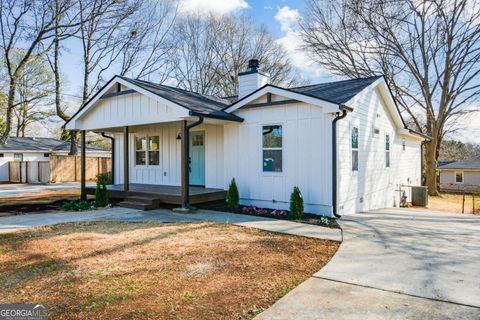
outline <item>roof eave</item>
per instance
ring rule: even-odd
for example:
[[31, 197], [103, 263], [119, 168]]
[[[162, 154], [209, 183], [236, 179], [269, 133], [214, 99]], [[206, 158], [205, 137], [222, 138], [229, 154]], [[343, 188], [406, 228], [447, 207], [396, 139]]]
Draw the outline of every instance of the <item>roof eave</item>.
[[198, 116], [215, 119], [223, 120], [228, 121], [238, 122], [242, 122], [245, 120], [244, 119], [240, 117], [230, 113], [226, 113], [231, 117], [220, 116], [222, 115], [207, 114], [195, 111], [190, 111], [189, 114], [193, 116]]

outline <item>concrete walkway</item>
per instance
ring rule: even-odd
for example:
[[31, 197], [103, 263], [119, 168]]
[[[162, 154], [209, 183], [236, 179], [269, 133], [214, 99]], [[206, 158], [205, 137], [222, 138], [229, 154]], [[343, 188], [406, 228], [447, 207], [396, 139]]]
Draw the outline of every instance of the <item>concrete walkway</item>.
[[147, 222], [154, 221], [171, 223], [174, 222], [188, 222], [211, 221], [255, 228], [263, 230], [287, 234], [296, 235], [328, 240], [341, 241], [342, 237], [341, 230], [337, 229], [332, 229], [323, 227], [261, 217], [204, 210], [200, 210], [196, 213], [192, 214], [187, 214], [175, 213], [170, 210], [162, 209], [147, 211], [143, 211], [125, 208], [116, 207], [110, 209], [79, 212], [51, 213], [23, 215], [0, 217], [0, 233], [10, 232], [35, 227], [70, 222], [101, 220], [113, 220], [133, 222]]
[[340, 220], [344, 233], [344, 240], [338, 252], [328, 264], [311, 278], [293, 290], [269, 309], [256, 318], [261, 319], [480, 319], [480, 278], [478, 274], [480, 267], [480, 217], [476, 216], [414, 210], [392, 209], [346, 216]]
[[97, 220], [108, 220], [113, 217], [125, 215], [135, 210], [117, 207], [105, 210], [98, 210], [78, 212], [63, 212], [49, 213], [33, 214], [17, 215], [0, 217], [0, 233], [7, 233], [42, 226], [52, 225], [61, 223], [74, 222]]

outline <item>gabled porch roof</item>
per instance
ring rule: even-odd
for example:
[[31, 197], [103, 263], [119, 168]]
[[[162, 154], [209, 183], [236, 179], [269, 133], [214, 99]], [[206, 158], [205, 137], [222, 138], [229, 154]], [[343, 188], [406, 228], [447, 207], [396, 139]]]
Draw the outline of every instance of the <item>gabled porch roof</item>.
[[[207, 118], [229, 121], [242, 122], [242, 118], [224, 111], [228, 105], [228, 101], [209, 96], [204, 95], [181, 89], [140, 80], [136, 80], [121, 76], [114, 76], [90, 99], [64, 124], [64, 128], [70, 130], [74, 130], [83, 129], [77, 126], [75, 122], [83, 117], [102, 99], [112, 98], [118, 96], [139, 93], [144, 95], [169, 107], [176, 112], [178, 119], [169, 119], [169, 121], [176, 120], [186, 120], [190, 117], [195, 116], [201, 116]], [[122, 86], [127, 90], [115, 90], [115, 85]]]

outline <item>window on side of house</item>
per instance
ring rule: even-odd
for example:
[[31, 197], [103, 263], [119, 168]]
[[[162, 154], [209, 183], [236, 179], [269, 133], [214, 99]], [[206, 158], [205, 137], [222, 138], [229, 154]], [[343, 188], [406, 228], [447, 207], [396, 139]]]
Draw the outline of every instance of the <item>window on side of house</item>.
[[459, 172], [455, 172], [455, 182], [458, 183], [463, 183], [463, 172], [461, 171]]
[[357, 127], [353, 127], [351, 133], [351, 140], [352, 160], [352, 171], [358, 171], [358, 160], [359, 162], [358, 155], [358, 142], [359, 136], [358, 129]]
[[4, 156], [4, 154], [2, 153], [0, 153], [0, 158], [3, 158]]
[[23, 154], [21, 153], [14, 153], [14, 161], [21, 161], [19, 162], [23, 161]]
[[135, 139], [135, 165], [146, 165], [147, 142], [146, 136], [136, 136]]
[[387, 133], [387, 135], [385, 135], [385, 165], [388, 169], [390, 166], [390, 137]]
[[283, 142], [282, 125], [269, 125], [262, 127], [262, 142], [263, 164], [263, 172], [282, 172], [283, 168]]
[[50, 157], [50, 153], [44, 153], [44, 155], [42, 155], [46, 158], [49, 158]]
[[159, 159], [159, 136], [149, 136], [148, 139], [149, 143], [148, 144], [148, 164], [151, 165], [159, 165], [160, 160]]

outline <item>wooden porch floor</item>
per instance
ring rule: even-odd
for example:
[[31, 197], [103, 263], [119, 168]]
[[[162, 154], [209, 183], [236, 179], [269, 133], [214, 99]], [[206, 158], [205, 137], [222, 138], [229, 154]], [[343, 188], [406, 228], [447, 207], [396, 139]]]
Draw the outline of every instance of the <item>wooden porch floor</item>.
[[[148, 197], [156, 200], [161, 203], [170, 204], [181, 205], [182, 201], [181, 194], [181, 187], [179, 186], [160, 185], [142, 184], [131, 183], [130, 186], [130, 191], [128, 192], [128, 196], [133, 196]], [[221, 189], [199, 187], [197, 186], [190, 186], [189, 191], [191, 204], [196, 204], [227, 199], [226, 198], [226, 191]], [[125, 200], [125, 195], [123, 189], [124, 188], [123, 184], [116, 184], [114, 185], [108, 185], [109, 194], [111, 198]], [[87, 194], [95, 194], [95, 187], [86, 187]]]

